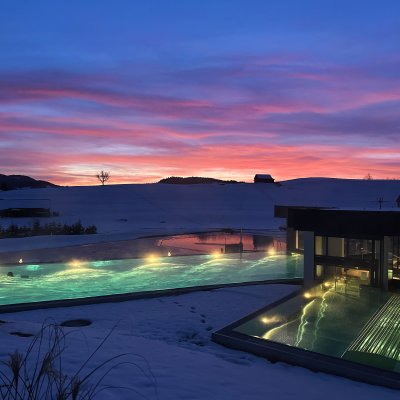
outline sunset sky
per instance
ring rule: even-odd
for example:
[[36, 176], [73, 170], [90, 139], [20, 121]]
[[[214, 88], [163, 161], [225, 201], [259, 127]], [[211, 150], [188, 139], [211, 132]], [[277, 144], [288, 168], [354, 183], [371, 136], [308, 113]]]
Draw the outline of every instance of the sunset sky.
[[97, 184], [93, 175], [100, 170], [110, 171], [113, 183], [154, 182], [166, 176], [203, 176], [251, 181], [255, 173], [269, 173], [279, 180], [308, 176], [362, 178], [369, 173], [375, 178], [400, 178], [400, 1], [335, 0], [41, 0], [1, 0], [0, 12], [0, 174], [24, 174], [62, 184]]

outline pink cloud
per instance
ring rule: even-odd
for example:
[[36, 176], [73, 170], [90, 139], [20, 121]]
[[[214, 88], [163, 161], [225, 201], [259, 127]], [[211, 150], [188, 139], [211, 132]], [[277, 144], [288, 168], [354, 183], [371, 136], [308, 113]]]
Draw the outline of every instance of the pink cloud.
[[[169, 78], [159, 91], [146, 91], [108, 76], [62, 75], [52, 74], [0, 76], [0, 156], [2, 160], [2, 173], [24, 173], [66, 184], [94, 184], [93, 175], [97, 169], [111, 169], [114, 182], [155, 181], [168, 175], [203, 175], [248, 180], [257, 172], [266, 171], [281, 179], [318, 175], [360, 178], [369, 173], [376, 177], [397, 177], [398, 162], [390, 155], [400, 147], [393, 140], [398, 134], [398, 112], [385, 103], [400, 101], [400, 91], [382, 77], [375, 83], [365, 74], [358, 77], [356, 68], [332, 69], [301, 67], [301, 63], [289, 66], [290, 59], [279, 66], [262, 62], [233, 69], [216, 68], [212, 71], [193, 70], [185, 76]], [[174, 90], [176, 82], [190, 94]], [[379, 150], [373, 147], [379, 142]]]
[[[98, 154], [58, 154], [57, 156], [39, 152], [31, 152], [28, 157], [16, 150], [10, 158], [10, 169], [16, 164], [22, 166], [19, 172], [34, 171], [37, 177], [50, 179], [59, 184], [96, 184], [94, 177], [96, 170], [109, 169], [113, 176], [113, 183], [124, 183], [156, 181], [170, 175], [190, 176], [195, 175], [204, 175], [250, 181], [255, 173], [265, 171], [271, 173], [279, 180], [308, 176], [317, 176], [361, 178], [370, 172], [375, 178], [400, 177], [396, 173], [400, 164], [399, 160], [393, 160], [397, 167], [395, 170], [393, 163], [388, 163], [385, 154], [390, 158], [394, 150], [389, 148], [370, 152], [353, 147], [309, 146], [281, 146], [273, 145], [267, 148], [251, 145], [227, 145], [225, 146], [205, 146], [188, 150], [178, 156], [170, 154], [142, 155], [116, 155], [110, 154], [105, 157]], [[0, 158], [5, 155], [0, 150]]]

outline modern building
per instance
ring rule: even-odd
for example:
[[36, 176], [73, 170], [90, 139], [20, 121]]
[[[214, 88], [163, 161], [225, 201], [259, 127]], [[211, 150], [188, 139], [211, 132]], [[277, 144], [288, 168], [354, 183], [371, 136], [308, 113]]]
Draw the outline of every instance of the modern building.
[[400, 212], [392, 211], [372, 211], [294, 208], [288, 208], [287, 225], [287, 251], [304, 253], [304, 284], [308, 287], [327, 281], [333, 281], [338, 285], [343, 283], [345, 290], [357, 290], [363, 285], [379, 287], [385, 290], [399, 286], [400, 280]]
[[400, 211], [374, 211], [322, 209], [310, 207], [280, 206], [275, 208], [275, 216], [287, 216], [287, 250], [304, 256], [304, 287], [281, 299], [213, 333], [213, 340], [226, 346], [253, 353], [274, 361], [281, 361], [369, 383], [400, 389], [400, 284]]

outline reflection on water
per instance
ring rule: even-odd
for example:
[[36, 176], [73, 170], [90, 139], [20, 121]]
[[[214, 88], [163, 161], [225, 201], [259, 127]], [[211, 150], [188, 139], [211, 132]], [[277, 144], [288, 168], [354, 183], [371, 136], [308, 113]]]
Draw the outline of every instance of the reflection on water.
[[232, 231], [224, 232], [208, 232], [195, 234], [179, 235], [161, 238], [158, 240], [158, 247], [167, 249], [174, 254], [208, 254], [217, 252], [224, 253], [236, 253], [242, 251], [261, 251], [266, 250], [281, 253], [286, 251], [286, 244], [283, 238], [278, 235], [279, 231], [273, 236], [254, 234]]
[[161, 237], [149, 237], [113, 242], [98, 243], [70, 246], [58, 248], [52, 248], [7, 252], [0, 253], [0, 265], [20, 263], [21, 264], [34, 264], [50, 262], [68, 262], [72, 259], [99, 260], [129, 259], [137, 257], [147, 257], [152, 254], [162, 256], [205, 254], [226, 253], [236, 253], [242, 251], [261, 251], [268, 250], [273, 253], [285, 252], [286, 248], [285, 239], [280, 231], [274, 231], [268, 236], [227, 230], [223, 232], [211, 232], [196, 234], [173, 235]]

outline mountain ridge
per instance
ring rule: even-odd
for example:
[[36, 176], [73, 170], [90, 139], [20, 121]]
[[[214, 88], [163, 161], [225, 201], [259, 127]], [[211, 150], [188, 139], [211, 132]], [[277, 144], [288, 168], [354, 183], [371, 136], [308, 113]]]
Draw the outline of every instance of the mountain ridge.
[[187, 185], [196, 184], [208, 184], [212, 183], [229, 184], [244, 183], [239, 181], [231, 180], [223, 180], [214, 178], [204, 177], [177, 177], [173, 176], [166, 178], [162, 179], [157, 183], [170, 184], [183, 184]]
[[58, 185], [52, 183], [47, 181], [41, 180], [37, 180], [31, 177], [23, 175], [8, 175], [0, 174], [0, 191], [5, 191], [26, 188], [38, 188], [57, 187]]

